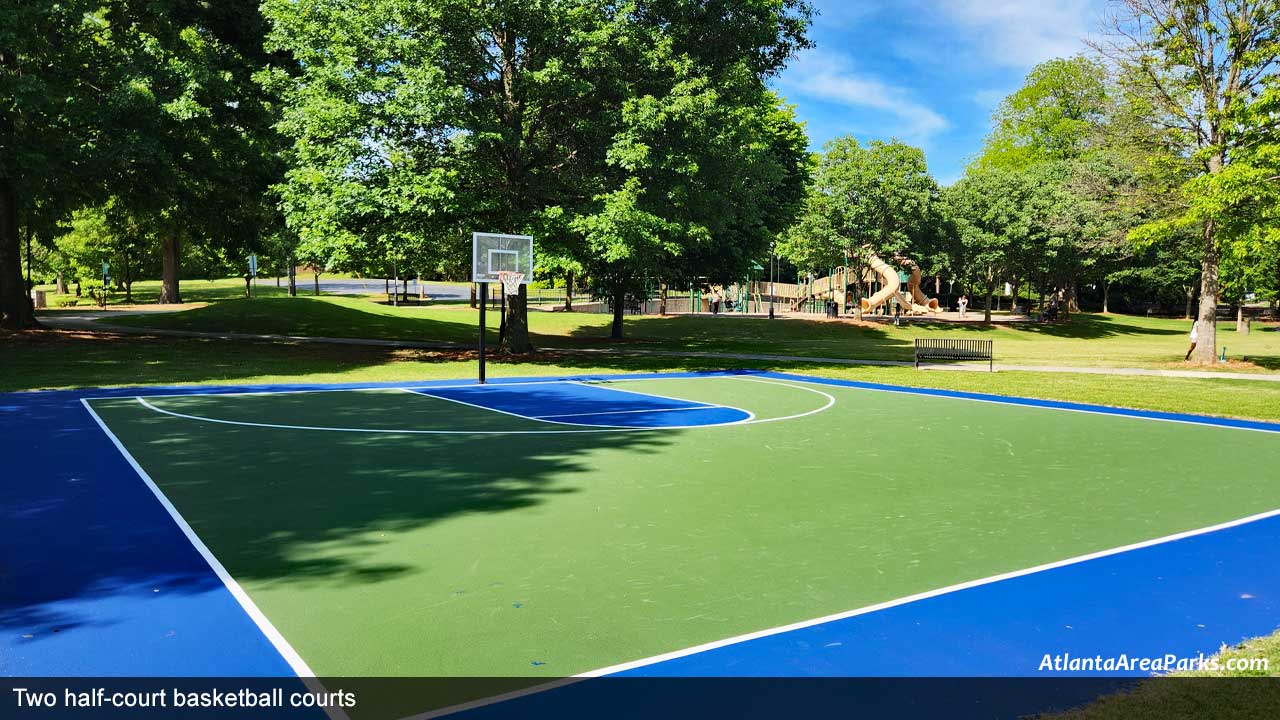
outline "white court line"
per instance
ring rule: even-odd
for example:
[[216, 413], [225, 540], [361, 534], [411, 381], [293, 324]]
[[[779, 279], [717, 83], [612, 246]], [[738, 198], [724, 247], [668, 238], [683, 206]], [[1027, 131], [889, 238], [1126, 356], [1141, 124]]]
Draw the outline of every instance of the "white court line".
[[[1280, 429], [1246, 427], [1216, 423], [1212, 420], [1229, 420], [1233, 418], [1218, 418], [1203, 415], [1204, 420], [1198, 420], [1158, 417], [1135, 413], [1160, 412], [1115, 406], [1116, 413], [1085, 408], [1063, 407], [1023, 402], [1029, 400], [1047, 403], [1063, 403], [1072, 401], [1059, 401], [1019, 396], [1009, 396], [1005, 399], [958, 396], [929, 391], [942, 389], [922, 387], [917, 390], [875, 387], [863, 387], [816, 382], [812, 379], [793, 378], [784, 373], [777, 373], [780, 377], [793, 382], [803, 382], [858, 391], [877, 392], [992, 404], [1042, 410], [1071, 412], [1144, 421], [1156, 421], [1232, 430], [1243, 430], [1277, 434]], [[747, 380], [766, 381], [743, 377]], [[962, 391], [948, 391], [942, 392], [966, 392]]]
[[695, 406], [672, 408], [656, 408], [650, 409], [605, 411], [561, 414], [532, 416], [528, 416], [538, 420], [550, 418], [574, 417], [639, 413], [670, 412], [709, 409], [718, 409], [724, 406], [710, 405], [695, 405]]
[[[1212, 421], [1217, 419], [1206, 415], [1203, 420], [1154, 417], [1135, 413], [1148, 412], [1132, 408], [1116, 407], [1117, 412], [1033, 404], [1018, 401], [1039, 400], [1046, 402], [1065, 402], [1009, 395], [1007, 399], [954, 396], [928, 392], [931, 388], [864, 387], [818, 382], [816, 378], [797, 376], [782, 372], [770, 372], [767, 376], [792, 382], [803, 383], [854, 390], [939, 398], [1045, 410], [1073, 412], [1117, 418], [1175, 423], [1234, 430], [1245, 430], [1280, 434], [1280, 430], [1224, 425]], [[570, 382], [587, 385], [595, 385], [652, 380], [691, 380], [713, 378], [729, 378], [765, 382], [769, 381], [743, 375], [728, 374], [716, 375], [686, 375], [671, 377], [656, 377], [641, 374], [628, 376], [602, 376], [598, 378], [537, 380], [491, 383], [484, 385], [475, 382], [443, 385], [426, 385], [409, 387], [391, 386], [254, 391], [223, 393], [188, 392], [132, 396], [92, 396], [84, 398], [90, 400], [110, 400], [133, 396], [142, 398], [244, 396], [337, 392], [356, 392], [386, 390], [414, 390], [554, 384]], [[323, 430], [336, 428], [311, 428], [299, 426], [279, 426], [290, 428]], [[790, 416], [752, 422], [770, 422], [782, 419], [795, 419]], [[801, 385], [794, 385], [798, 388], [809, 389]]]
[[[294, 649], [197, 535], [189, 524], [158, 486], [91, 406], [87, 399], [82, 398], [80, 402], [103, 432], [149, 489], [184, 535], [209, 566], [251, 620], [268, 640], [306, 687], [314, 693], [323, 693], [327, 690], [317, 679], [314, 672]], [[335, 720], [349, 720], [347, 714], [339, 708], [326, 708], [325, 713]]]
[[438, 385], [405, 386], [399, 385], [364, 386], [333, 388], [316, 388], [285, 390], [272, 390], [225, 392], [180, 392], [133, 395], [88, 396], [83, 399], [94, 400], [105, 400], [141, 397], [146, 399], [188, 397], [237, 397], [350, 392], [385, 391], [397, 391], [409, 389], [441, 389], [475, 387], [491, 387], [525, 385], [558, 384], [568, 382], [563, 379], [519, 381], [481, 384], [476, 382], [469, 382]]
[[757, 639], [880, 611], [927, 599], [1016, 578], [1192, 537], [1211, 533], [1274, 517], [1280, 516], [1280, 508], [1206, 527], [1187, 531], [1010, 572], [956, 584], [851, 610], [732, 637], [666, 653], [593, 670], [508, 693], [479, 699], [413, 716], [402, 720], [427, 720], [554, 689], [572, 683], [622, 672]]
[[86, 398], [80, 402], [132, 468], [144, 482], [184, 534], [249, 616], [282, 656], [298, 676], [305, 677], [315, 675], [298, 654], [271, 623], [211, 552], [147, 473], [93, 409]]
[[139, 395], [121, 395], [85, 396], [89, 400], [106, 400], [141, 397], [145, 399], [179, 397], [236, 397], [323, 393], [444, 389], [478, 387], [494, 387], [557, 384], [572, 382], [591, 385], [607, 383], [644, 381], [649, 380], [692, 380], [714, 378], [732, 378], [741, 376], [728, 374], [720, 375], [701, 375], [666, 377], [656, 377], [645, 373], [628, 376], [591, 376], [575, 379], [558, 378], [541, 380], [521, 380], [505, 382], [492, 382], [483, 384], [476, 382], [456, 382], [448, 384], [433, 384], [406, 386], [396, 385], [361, 386], [336, 388], [316, 388], [285, 390], [271, 390], [224, 392], [176, 392]]
[[[562, 422], [517, 414], [425, 392], [418, 388], [370, 388], [404, 392], [456, 403], [536, 422], [570, 426], [582, 429], [564, 430], [462, 430], [353, 428], [345, 427], [297, 425], [228, 420], [188, 414], [165, 409], [148, 402], [145, 395], [131, 398], [151, 411], [183, 419], [227, 425], [276, 429], [381, 434], [444, 435], [521, 435], [618, 432], [645, 432], [702, 429], [748, 425], [801, 418], [827, 410], [835, 404], [835, 398], [827, 393], [802, 385], [734, 376], [723, 376], [732, 378], [783, 386], [815, 393], [827, 398], [827, 403], [813, 410], [786, 416], [758, 419], [752, 412], [736, 407], [723, 405], [709, 406], [736, 410], [748, 416], [742, 420], [711, 424], [639, 427], [633, 426], [603, 426], [596, 424]], [[686, 399], [611, 388], [617, 391], [686, 402], [692, 402]], [[171, 395], [149, 396], [153, 399], [170, 397], [208, 397], [199, 393], [176, 396]], [[575, 381], [553, 381], [557, 384], [579, 383]], [[103, 399], [120, 400], [130, 398], [117, 396]], [[441, 386], [445, 388], [468, 386]], [[535, 384], [551, 384], [541, 381]]]
[[767, 418], [755, 421], [759, 423], [774, 422], [780, 420], [788, 420], [804, 417], [822, 412], [833, 406], [836, 402], [835, 397], [823, 391], [801, 385], [797, 385], [785, 382], [772, 381], [740, 376], [737, 379], [804, 390], [823, 396], [827, 399], [827, 403], [819, 408], [806, 412], [789, 416], [774, 418]]
[[[527, 420], [579, 427], [600, 428], [610, 428], [616, 430], [670, 430], [717, 427], [744, 424], [755, 418], [754, 414], [742, 409], [728, 406], [717, 406], [728, 409], [737, 410], [748, 416], [743, 420], [702, 425], [680, 426], [646, 427], [638, 428], [634, 426], [589, 424], [585, 423], [576, 423], [551, 420], [542, 417], [522, 415], [498, 409], [490, 406], [480, 405], [449, 397], [405, 388], [405, 392], [448, 401], [475, 408], [499, 413]], [[678, 399], [644, 393], [632, 393], [666, 399]], [[617, 392], [634, 392], [620, 390]], [[682, 402], [691, 402], [686, 399]]]
[[[573, 430], [505, 430], [495, 431], [395, 429], [358, 428], [340, 427], [293, 425], [227, 420], [180, 413], [157, 407], [141, 397], [134, 397], [138, 403], [155, 412], [183, 419], [236, 426], [278, 429], [383, 434], [464, 435], [555, 434], [603, 432], [618, 432], [613, 428], [604, 428]], [[630, 428], [634, 430], [649, 430], [653, 428]], [[436, 397], [422, 394], [427, 397]]]
[[1081, 563], [1223, 530], [1274, 517], [1280, 516], [1280, 508], [1217, 524], [1048, 563], [943, 587], [868, 606], [745, 634], [590, 671], [573, 676], [581, 678], [600, 677], [749, 641], [870, 613], [956, 592]]
[[[599, 425], [584, 423], [564, 423], [560, 421], [534, 418], [467, 402], [419, 391], [426, 388], [371, 388], [409, 393], [451, 402], [539, 423], [566, 425], [583, 429], [563, 430], [428, 430], [405, 428], [343, 428], [324, 425], [290, 425], [271, 423], [255, 423], [245, 420], [227, 420], [166, 410], [147, 402], [145, 395], [132, 398], [148, 410], [182, 419], [250, 428], [266, 428], [288, 430], [319, 430], [323, 432], [391, 434], [419, 434], [423, 436], [516, 436], [523, 434], [611, 433], [622, 432], [654, 432], [658, 430], [685, 430], [709, 428], [724, 428], [800, 418], [827, 410], [836, 403], [836, 398], [825, 392], [795, 384], [748, 378], [738, 378], [816, 393], [827, 398], [827, 404], [817, 409], [778, 418], [755, 418], [755, 414], [737, 407], [722, 405], [711, 406], [735, 410], [746, 415], [746, 419], [706, 425], [668, 425], [638, 428], [633, 425]], [[609, 389], [690, 403], [684, 398], [670, 397], [614, 388]], [[187, 396], [150, 396], [154, 398], [175, 397], [207, 397], [200, 392]], [[110, 397], [105, 400], [128, 400], [128, 397]], [[556, 380], [556, 383], [576, 383], [576, 380]], [[444, 388], [473, 386], [443, 386]], [[531, 383], [506, 383], [511, 384], [535, 384]], [[548, 381], [537, 384], [553, 384]], [[640, 379], [663, 379], [659, 378], [635, 378]]]

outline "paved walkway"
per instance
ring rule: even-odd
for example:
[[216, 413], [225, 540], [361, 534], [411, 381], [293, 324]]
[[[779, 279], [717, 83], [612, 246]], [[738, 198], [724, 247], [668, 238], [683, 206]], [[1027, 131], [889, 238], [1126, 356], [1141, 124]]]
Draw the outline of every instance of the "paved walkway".
[[[100, 318], [120, 313], [116, 311], [87, 310], [83, 311], [60, 311], [40, 314], [39, 320], [50, 327], [108, 333], [261, 341], [317, 343], [413, 349], [464, 350], [475, 349], [471, 344], [359, 338], [352, 338], [174, 330], [132, 327], [96, 322]], [[617, 348], [573, 348], [549, 347], [545, 350], [567, 354], [625, 356], [645, 356], [748, 360], [772, 362], [805, 363], [857, 366], [892, 366], [909, 367], [914, 364], [909, 361], [854, 359], [806, 356]], [[1271, 382], [1280, 382], [1280, 373], [1251, 373], [1198, 370], [1171, 370], [1140, 368], [1019, 365], [998, 363], [993, 367], [997, 371], [1017, 371], [1124, 376], [1150, 376], [1180, 378], [1225, 379]], [[921, 370], [939, 370], [987, 372], [987, 366], [976, 364], [921, 364]], [[166, 308], [150, 312], [171, 312], [172, 308]]]

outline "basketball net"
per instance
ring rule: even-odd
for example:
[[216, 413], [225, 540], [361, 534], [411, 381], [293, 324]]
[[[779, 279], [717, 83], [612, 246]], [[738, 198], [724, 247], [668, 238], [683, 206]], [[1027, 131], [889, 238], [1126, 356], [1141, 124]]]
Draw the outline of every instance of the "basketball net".
[[519, 295], [519, 289], [521, 284], [524, 279], [524, 274], [520, 272], [510, 271], [499, 271], [497, 275], [504, 289], [504, 293], [509, 296], [515, 296]]

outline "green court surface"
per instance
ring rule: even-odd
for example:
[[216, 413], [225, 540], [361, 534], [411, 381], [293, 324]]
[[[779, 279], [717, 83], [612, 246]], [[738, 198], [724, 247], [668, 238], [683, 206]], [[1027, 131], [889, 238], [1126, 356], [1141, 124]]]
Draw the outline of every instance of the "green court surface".
[[600, 383], [602, 387], [747, 410], [752, 421], [704, 427], [629, 429], [559, 425], [399, 389], [157, 397], [91, 400], [91, 407], [299, 655], [319, 675], [565, 676], [1280, 508], [1280, 486], [1260, 480], [1256, 469], [1280, 466], [1280, 444], [1271, 433], [764, 378], [717, 376], [643, 379]]

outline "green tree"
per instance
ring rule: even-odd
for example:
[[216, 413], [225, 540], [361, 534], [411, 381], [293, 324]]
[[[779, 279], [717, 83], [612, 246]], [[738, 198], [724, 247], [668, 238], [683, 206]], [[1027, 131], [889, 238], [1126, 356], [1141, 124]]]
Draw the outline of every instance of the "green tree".
[[[801, 215], [780, 245], [780, 253], [799, 267], [811, 269], [844, 264], [868, 251], [879, 254], [910, 253], [918, 260], [938, 256], [943, 236], [938, 233], [938, 186], [930, 174], [922, 151], [899, 141], [874, 141], [864, 146], [852, 137], [846, 136], [831, 141], [824, 147]], [[936, 266], [925, 271], [938, 272], [942, 267]]]
[[106, 28], [101, 3], [81, 0], [8, 3], [0, 14], [0, 326], [14, 330], [35, 326], [35, 320], [25, 291], [21, 268], [23, 225], [27, 236], [42, 234], [51, 238], [53, 225], [100, 188], [103, 134], [102, 129], [120, 92], [114, 78], [117, 59]]
[[[750, 198], [765, 194], [754, 179], [775, 181], [786, 161], [778, 155], [777, 134], [754, 130], [775, 121], [763, 83], [803, 43], [809, 8], [793, 0], [753, 2], [666, 0], [620, 5], [588, 0], [534, 0], [522, 3], [406, 0], [269, 0], [264, 7], [274, 23], [269, 46], [291, 53], [298, 65], [271, 73], [287, 103], [281, 129], [293, 139], [293, 166], [281, 190], [286, 217], [303, 245], [332, 262], [367, 262], [412, 237], [425, 239], [421, 252], [456, 253], [457, 244], [440, 240], [471, 230], [532, 233], [538, 240], [538, 253], [584, 267], [593, 281], [627, 288], [683, 245], [731, 237], [731, 230], [764, 224], [725, 202], [723, 189], [738, 181]], [[529, 350], [525, 297], [508, 301], [504, 347], [515, 353]], [[712, 156], [731, 139], [746, 143], [724, 158]], [[754, 214], [773, 213], [769, 203]]]
[[995, 112], [993, 129], [986, 139], [977, 164], [1011, 170], [1022, 170], [1041, 162], [1075, 160], [1100, 145], [1099, 129], [1106, 121], [1110, 102], [1107, 71], [1102, 64], [1093, 59], [1078, 56], [1066, 59], [1056, 58], [1037, 65], [1027, 76], [1022, 87], [1004, 99]]
[[1010, 274], [1033, 235], [1033, 222], [1035, 183], [1025, 174], [997, 168], [973, 167], [957, 182], [945, 190], [944, 197], [949, 219], [954, 224], [959, 243], [955, 265], [966, 286], [983, 288], [985, 297], [984, 308], [984, 322], [990, 322], [993, 296], [997, 285]]
[[139, 224], [159, 239], [163, 282], [159, 303], [181, 303], [180, 282], [185, 245], [204, 245], [199, 254], [213, 256], [223, 252], [238, 256], [261, 249], [261, 239], [273, 223], [267, 190], [283, 169], [278, 155], [279, 145], [272, 128], [276, 115], [274, 100], [254, 78], [271, 59], [263, 48], [266, 25], [255, 1], [237, 0], [200, 4], [172, 0], [163, 2], [116, 3], [106, 17], [121, 55], [122, 84], [130, 89], [127, 114], [122, 113], [112, 128], [114, 151], [121, 159], [119, 173], [111, 179], [112, 192]]
[[1216, 177], [1235, 163], [1242, 150], [1259, 143], [1276, 143], [1277, 126], [1269, 116], [1258, 124], [1257, 104], [1269, 102], [1266, 90], [1276, 82], [1273, 66], [1280, 54], [1280, 4], [1272, 0], [1124, 0], [1112, 21], [1112, 38], [1095, 46], [1124, 71], [1125, 87], [1147, 108], [1151, 131], [1175, 139], [1181, 154], [1195, 159], [1197, 176], [1182, 186], [1184, 212], [1138, 230], [1138, 239], [1169, 233], [1175, 227], [1193, 223], [1199, 226], [1201, 249], [1201, 286], [1197, 321], [1200, 340], [1194, 357], [1199, 362], [1213, 361], [1216, 345], [1216, 320], [1220, 291], [1220, 262], [1225, 244], [1233, 241], [1231, 213], [1221, 215], [1214, 209], [1225, 207], [1214, 197], [1224, 186]]
[[269, 133], [273, 108], [251, 76], [264, 63], [262, 18], [253, 2], [190, 3], [179, 1], [48, 2], [37, 0], [0, 13], [0, 96], [7, 105], [0, 114], [0, 310], [6, 327], [26, 327], [33, 323], [21, 286], [17, 260], [19, 222], [44, 229], [42, 240], [52, 241], [52, 227], [79, 207], [100, 205], [111, 199], [139, 229], [131, 237], [159, 237], [163, 243], [165, 286], [161, 301], [177, 301], [182, 239], [244, 247], [255, 242], [263, 212], [263, 190], [279, 167]]

